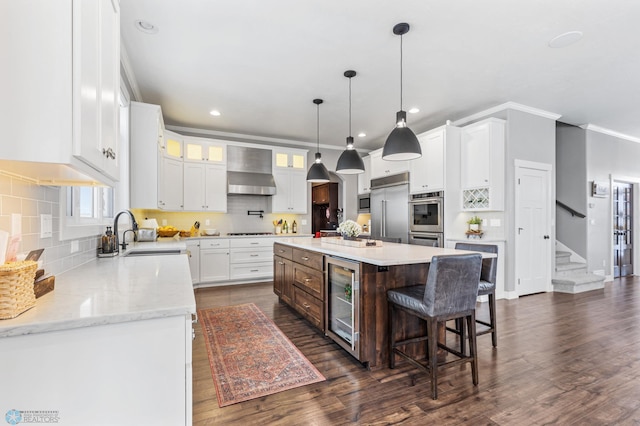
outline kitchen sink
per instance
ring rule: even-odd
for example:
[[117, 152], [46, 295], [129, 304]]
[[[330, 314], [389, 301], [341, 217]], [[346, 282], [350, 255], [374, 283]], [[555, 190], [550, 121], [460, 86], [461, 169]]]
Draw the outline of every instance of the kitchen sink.
[[174, 249], [132, 249], [124, 253], [122, 256], [126, 257], [135, 256], [148, 256], [171, 255], [175, 255], [184, 254], [186, 251], [176, 248]]

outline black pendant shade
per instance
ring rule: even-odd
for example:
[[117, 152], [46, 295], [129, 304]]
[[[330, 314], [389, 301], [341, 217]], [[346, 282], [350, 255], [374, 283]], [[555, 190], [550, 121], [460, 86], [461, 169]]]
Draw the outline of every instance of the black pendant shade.
[[321, 154], [319, 150], [319, 105], [323, 103], [323, 99], [314, 99], [313, 102], [317, 107], [317, 150], [315, 154], [315, 161], [311, 166], [308, 172], [306, 180], [309, 182], [318, 183], [322, 183], [329, 182], [330, 178], [329, 173], [325, 166], [322, 162], [321, 158]]
[[346, 139], [347, 143], [347, 147], [339, 157], [336, 167], [336, 172], [342, 174], [358, 174], [364, 172], [364, 162], [353, 146], [354, 140], [351, 134], [351, 78], [356, 75], [356, 71], [348, 70], [343, 73], [345, 77], [349, 78], [349, 135]]
[[364, 172], [364, 163], [362, 159], [358, 153], [353, 147], [353, 137], [349, 136], [347, 139], [347, 148], [340, 156], [337, 163], [336, 170], [338, 173], [345, 174], [356, 174]]
[[383, 160], [399, 161], [415, 159], [421, 157], [422, 154], [419, 141], [413, 131], [407, 127], [406, 120], [406, 113], [402, 108], [402, 36], [408, 32], [410, 28], [409, 24], [405, 23], [399, 23], [394, 26], [393, 30], [394, 34], [401, 36], [400, 51], [400, 111], [397, 112], [396, 121], [396, 126], [389, 135], [384, 146], [382, 156]]
[[318, 183], [322, 183], [329, 182], [330, 180], [329, 172], [324, 164], [320, 162], [314, 162], [310, 168], [308, 172], [306, 180], [309, 182]]

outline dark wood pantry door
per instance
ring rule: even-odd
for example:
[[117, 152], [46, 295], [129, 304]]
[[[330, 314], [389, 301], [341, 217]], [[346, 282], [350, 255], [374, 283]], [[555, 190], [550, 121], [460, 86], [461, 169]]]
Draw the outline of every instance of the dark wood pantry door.
[[613, 211], [614, 215], [613, 220], [614, 225], [613, 234], [614, 264], [614, 277], [619, 277], [628, 276], [633, 274], [633, 234], [632, 230], [633, 216], [633, 185], [629, 183], [618, 182], [614, 182], [613, 189]]

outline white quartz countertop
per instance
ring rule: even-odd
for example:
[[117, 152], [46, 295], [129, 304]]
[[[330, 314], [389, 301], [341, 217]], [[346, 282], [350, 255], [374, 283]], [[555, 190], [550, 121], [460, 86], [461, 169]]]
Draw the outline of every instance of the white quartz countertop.
[[[445, 248], [430, 247], [418, 245], [403, 244], [384, 242], [382, 246], [360, 247], [354, 247], [346, 246], [325, 242], [320, 238], [300, 238], [296, 239], [284, 239], [277, 242], [283, 244], [295, 247], [316, 251], [328, 255], [335, 256], [380, 266], [386, 266], [410, 264], [425, 263], [430, 263], [433, 256], [440, 255], [467, 253], [465, 251]], [[488, 253], [483, 253], [483, 257], [494, 257], [496, 256]]]
[[[0, 337], [5, 337], [108, 324], [173, 316], [195, 314], [196, 307], [188, 260], [185, 254], [174, 255], [118, 256], [111, 258], [97, 258], [72, 270], [56, 276], [54, 290], [37, 299], [35, 307], [23, 313], [14, 319], [0, 320]], [[128, 246], [128, 250], [134, 247], [149, 249], [156, 247], [161, 249], [166, 246], [162, 243], [138, 243]], [[184, 242], [175, 242], [168, 244], [173, 248], [185, 248]]]

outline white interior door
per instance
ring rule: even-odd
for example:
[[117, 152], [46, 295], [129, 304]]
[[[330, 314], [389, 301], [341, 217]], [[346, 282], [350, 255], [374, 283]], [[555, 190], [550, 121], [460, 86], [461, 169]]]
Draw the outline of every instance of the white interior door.
[[522, 162], [516, 162], [516, 191], [515, 198], [516, 206], [515, 229], [516, 251], [516, 290], [519, 296], [551, 290], [551, 216], [551, 199], [550, 195], [551, 165]]

